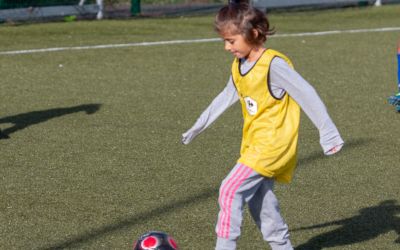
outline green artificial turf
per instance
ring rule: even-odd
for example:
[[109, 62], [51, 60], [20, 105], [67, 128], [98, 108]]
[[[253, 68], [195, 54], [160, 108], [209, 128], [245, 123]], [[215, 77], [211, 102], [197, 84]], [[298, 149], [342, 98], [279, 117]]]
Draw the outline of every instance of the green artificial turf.
[[[217, 197], [220, 183], [238, 158], [242, 121], [240, 105], [236, 104], [189, 146], [180, 144], [181, 134], [193, 124], [200, 113], [224, 87], [228, 79], [232, 57], [224, 51], [222, 42], [209, 42], [154, 46], [64, 51], [14, 55], [0, 55], [0, 128], [9, 134], [10, 138], [0, 140], [0, 249], [130, 249], [133, 242], [140, 234], [150, 230], [163, 230], [173, 235], [182, 249], [213, 249], [215, 239], [214, 228], [218, 210]], [[319, 145], [318, 131], [303, 113], [299, 144], [299, 164], [293, 184], [275, 186], [283, 215], [290, 228], [292, 244], [302, 249], [398, 249], [400, 233], [399, 137], [400, 117], [385, 99], [396, 91], [396, 44], [400, 31], [386, 32], [346, 33], [320, 36], [270, 37], [267, 46], [286, 53], [293, 61], [296, 68], [317, 90], [346, 142], [342, 152], [332, 157], [325, 157]], [[191, 39], [214, 38], [212, 16], [176, 18], [116, 20], [0, 26], [0, 52], [15, 50]], [[390, 5], [378, 8], [342, 9], [311, 12], [272, 13], [269, 19], [279, 34], [321, 31], [399, 27], [400, 5]], [[247, 212], [237, 249], [269, 249]]]

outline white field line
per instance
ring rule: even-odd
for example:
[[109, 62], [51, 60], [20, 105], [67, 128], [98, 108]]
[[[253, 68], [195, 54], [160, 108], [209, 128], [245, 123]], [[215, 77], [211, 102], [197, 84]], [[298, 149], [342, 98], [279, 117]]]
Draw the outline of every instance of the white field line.
[[[114, 44], [98, 45], [88, 46], [66, 47], [47, 48], [37, 49], [22, 50], [8, 51], [0, 51], [0, 55], [6, 55], [29, 54], [35, 53], [54, 52], [59, 51], [78, 50], [99, 49], [116, 48], [131, 47], [146, 46], [169, 45], [178, 44], [199, 43], [203, 43], [221, 41], [221, 38], [210, 38], [206, 39], [177, 40], [166, 41], [150, 42], [131, 43], [123, 44]], [[318, 32], [293, 33], [291, 34], [277, 34], [272, 37], [281, 37], [294, 37], [317, 36], [321, 36], [338, 34], [353, 33], [383, 32], [400, 31], [400, 27], [382, 27], [384, 28], [365, 29], [343, 30], [324, 31]]]

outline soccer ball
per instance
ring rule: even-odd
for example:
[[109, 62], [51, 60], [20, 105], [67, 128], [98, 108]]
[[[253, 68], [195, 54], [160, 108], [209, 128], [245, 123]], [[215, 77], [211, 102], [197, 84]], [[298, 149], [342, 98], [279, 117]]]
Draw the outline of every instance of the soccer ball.
[[170, 236], [164, 232], [156, 231], [152, 231], [140, 236], [140, 237], [134, 244], [133, 250], [179, 250], [177, 245], [174, 239]]

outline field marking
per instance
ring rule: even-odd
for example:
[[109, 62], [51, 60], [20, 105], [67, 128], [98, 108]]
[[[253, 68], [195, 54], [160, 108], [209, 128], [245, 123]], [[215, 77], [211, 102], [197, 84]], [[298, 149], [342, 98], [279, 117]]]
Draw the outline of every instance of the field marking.
[[[80, 50], [97, 49], [118, 48], [131, 47], [146, 46], [169, 45], [179, 44], [198, 43], [203, 43], [221, 41], [221, 38], [209, 38], [207, 39], [176, 40], [167, 41], [149, 42], [130, 43], [124, 44], [116, 44], [96, 45], [88, 46], [66, 47], [47, 48], [37, 49], [6, 51], [0, 52], [0, 55], [7, 55], [30, 54], [34, 53], [55, 52], [59, 51]], [[338, 34], [353, 33], [385, 32], [400, 31], [400, 27], [382, 27], [384, 28], [365, 29], [343, 30], [324, 31], [318, 32], [306, 32], [302, 33], [282, 34], [277, 34], [272, 37], [294, 37], [317, 36], [321, 36]]]

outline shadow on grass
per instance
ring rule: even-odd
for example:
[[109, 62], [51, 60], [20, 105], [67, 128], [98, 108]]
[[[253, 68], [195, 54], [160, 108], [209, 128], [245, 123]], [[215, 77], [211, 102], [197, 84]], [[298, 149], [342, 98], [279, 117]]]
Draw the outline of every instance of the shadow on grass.
[[96, 229], [92, 230], [92, 231], [66, 240], [55, 244], [54, 245], [40, 248], [38, 249], [45, 250], [49, 250], [71, 248], [79, 247], [83, 243], [91, 241], [113, 232], [124, 230], [128, 229], [136, 225], [146, 223], [146, 221], [150, 220], [161, 215], [167, 214], [169, 213], [185, 207], [196, 202], [200, 202], [218, 194], [218, 189], [214, 188], [210, 188], [194, 196], [183, 199], [179, 201], [173, 202], [164, 206], [147, 211], [125, 219], [121, 220], [109, 225]]
[[[355, 139], [351, 139], [345, 142], [342, 151], [354, 150], [364, 145], [371, 143], [374, 139], [372, 138], [357, 138]], [[326, 158], [328, 156], [326, 156], [321, 152], [323, 151], [316, 151], [318, 152], [314, 152], [307, 156], [299, 159], [298, 161], [298, 165], [302, 167], [303, 167], [317, 160]], [[341, 155], [342, 152], [337, 153]]]
[[102, 104], [85, 104], [77, 106], [62, 108], [57, 108], [39, 111], [35, 111], [2, 118], [0, 118], [0, 124], [5, 123], [10, 123], [15, 125], [2, 131], [1, 130], [0, 139], [6, 139], [10, 138], [10, 134], [15, 132], [26, 128], [32, 125], [35, 125], [39, 123], [45, 122], [50, 119], [66, 115], [78, 112], [86, 112], [86, 114], [92, 114], [98, 111], [101, 105]]
[[[83, 244], [97, 239], [114, 232], [130, 229], [136, 225], [145, 223], [147, 221], [159, 216], [164, 215], [185, 207], [194, 203], [200, 202], [214, 196], [218, 196], [218, 188], [209, 188], [196, 195], [159, 207], [115, 222], [93, 230], [89, 232], [61, 241], [50, 246], [46, 246], [38, 249], [43, 250], [63, 249], [70, 248], [76, 248]], [[346, 148], [356, 148], [367, 143], [372, 139], [358, 139], [346, 143]], [[322, 154], [313, 154], [305, 158], [298, 160], [303, 164], [307, 164], [319, 158], [326, 157]]]
[[291, 231], [296, 231], [323, 228], [333, 226], [341, 226], [338, 228], [333, 230], [316, 236], [295, 248], [297, 250], [318, 250], [333, 247], [343, 246], [362, 242], [373, 239], [379, 236], [379, 235], [394, 231], [398, 234], [398, 238], [395, 241], [395, 243], [400, 243], [400, 218], [396, 216], [400, 213], [400, 206], [398, 205], [396, 200], [386, 200], [375, 206], [364, 208], [359, 211], [359, 215], [349, 218], [306, 227], [299, 228]]

